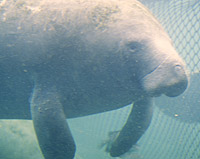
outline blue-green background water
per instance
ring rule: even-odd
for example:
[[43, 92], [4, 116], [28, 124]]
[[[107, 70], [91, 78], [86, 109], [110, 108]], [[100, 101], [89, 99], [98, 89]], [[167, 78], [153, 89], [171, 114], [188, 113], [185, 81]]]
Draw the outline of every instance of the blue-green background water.
[[[142, 0], [143, 3], [151, 10], [164, 26], [173, 40], [176, 48], [183, 58], [185, 59], [191, 73], [196, 73], [196, 77], [192, 79], [190, 84], [192, 89], [185, 93], [190, 93], [177, 99], [177, 101], [181, 100], [181, 106], [179, 102], [175, 102], [169, 106], [167, 110], [161, 106], [162, 102], [161, 98], [155, 105], [153, 119], [149, 128], [147, 131], [139, 141], [136, 149], [125, 156], [124, 159], [200, 159], [200, 122], [198, 114], [200, 114], [200, 100], [199, 96], [200, 82], [200, 78], [199, 74], [200, 68], [200, 0]], [[99, 146], [107, 137], [108, 132], [118, 130], [120, 130], [126, 120], [131, 106], [114, 111], [85, 117], [68, 120], [77, 146], [76, 159], [107, 159], [111, 158], [104, 150], [99, 148]], [[37, 143], [32, 125], [32, 121], [18, 121], [2, 120], [0, 123], [0, 159], [43, 159]], [[195, 103], [190, 106], [189, 103]]]

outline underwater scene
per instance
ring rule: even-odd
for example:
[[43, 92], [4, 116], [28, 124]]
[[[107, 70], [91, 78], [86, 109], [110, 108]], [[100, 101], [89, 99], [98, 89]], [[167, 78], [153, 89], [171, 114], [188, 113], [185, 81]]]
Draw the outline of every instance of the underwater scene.
[[200, 159], [200, 47], [200, 0], [194, 0], [0, 0], [0, 159]]

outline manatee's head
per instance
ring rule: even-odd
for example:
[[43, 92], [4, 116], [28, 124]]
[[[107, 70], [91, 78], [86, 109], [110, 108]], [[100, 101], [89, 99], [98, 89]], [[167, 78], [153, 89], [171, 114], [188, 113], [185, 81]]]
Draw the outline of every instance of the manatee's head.
[[[147, 94], [153, 97], [160, 96], [161, 94], [165, 94], [166, 96], [173, 97], [177, 96], [184, 92], [187, 87], [189, 80], [188, 73], [184, 62], [175, 50], [170, 43], [166, 44], [166, 45], [161, 42], [157, 42], [158, 46], [156, 47], [158, 48], [151, 50], [156, 52], [157, 58], [155, 55], [156, 61], [160, 58], [161, 59], [159, 63], [142, 78], [140, 82], [141, 82], [142, 87]], [[157, 51], [159, 51], [159, 57]]]
[[95, 12], [95, 17], [91, 19], [98, 19], [95, 24], [95, 31], [88, 30], [87, 34], [82, 34], [90, 51], [93, 45], [93, 49], [92, 54], [99, 52], [98, 57], [100, 54], [107, 63], [108, 61], [106, 68], [110, 68], [107, 70], [112, 70], [110, 74], [113, 80], [115, 79], [119, 85], [126, 89], [136, 98], [137, 95], [145, 95], [153, 97], [163, 94], [171, 97], [180, 95], [186, 88], [188, 84], [188, 77], [184, 62], [175, 50], [169, 37], [160, 24], [144, 6], [136, 1], [129, 1], [126, 3], [120, 3], [115, 9], [109, 8], [108, 13], [113, 13], [104, 16], [105, 12], [108, 8], [107, 5], [102, 11]]

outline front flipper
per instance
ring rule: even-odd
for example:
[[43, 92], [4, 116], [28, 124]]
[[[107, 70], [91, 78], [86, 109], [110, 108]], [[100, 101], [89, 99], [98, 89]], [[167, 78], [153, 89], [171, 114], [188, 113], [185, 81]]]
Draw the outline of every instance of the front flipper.
[[127, 121], [125, 125], [120, 132], [118, 137], [116, 139], [112, 144], [112, 146], [110, 150], [110, 154], [112, 157], [116, 157], [121, 155], [127, 152], [131, 147], [137, 143], [137, 142], [147, 129], [150, 124], [152, 117], [153, 112], [152, 107], [152, 99], [150, 98], [143, 98], [142, 100], [135, 102], [132, 109]]
[[41, 150], [45, 158], [46, 159], [72, 159], [74, 158], [75, 150], [75, 144], [69, 128], [66, 119], [62, 106], [59, 99], [59, 95], [55, 88], [51, 86], [50, 87], [37, 84], [34, 89], [31, 102], [31, 109], [32, 117], [36, 134]]

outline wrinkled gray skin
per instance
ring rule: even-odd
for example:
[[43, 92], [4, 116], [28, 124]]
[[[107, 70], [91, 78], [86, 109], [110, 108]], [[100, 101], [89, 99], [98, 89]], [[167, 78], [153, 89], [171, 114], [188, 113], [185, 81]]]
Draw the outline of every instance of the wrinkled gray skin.
[[36, 134], [43, 154], [46, 159], [73, 159], [75, 151], [75, 144], [71, 132], [65, 119], [78, 117], [113, 110], [127, 105], [134, 102], [134, 106], [126, 124], [122, 129], [119, 135], [112, 145], [110, 152], [111, 156], [119, 156], [128, 151], [139, 139], [148, 127], [151, 120], [152, 112], [152, 98], [164, 94], [168, 96], [176, 96], [182, 93], [186, 89], [188, 81], [184, 63], [173, 47], [171, 41], [160, 25], [142, 4], [134, 0], [85, 0], [81, 1], [77, 0], [20, 0], [15, 2], [14, 0], [5, 0], [0, 3], [0, 86], [0, 100], [1, 104], [0, 111], [0, 118], [5, 119], [33, 119]]

